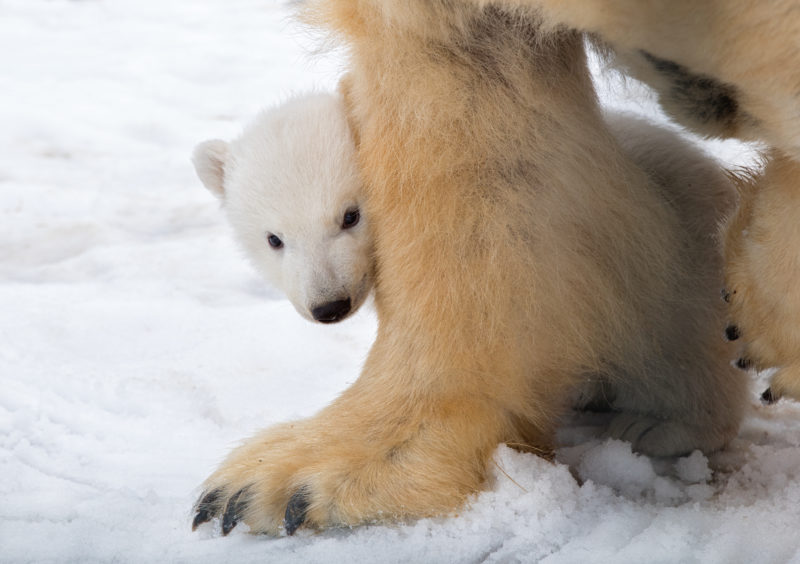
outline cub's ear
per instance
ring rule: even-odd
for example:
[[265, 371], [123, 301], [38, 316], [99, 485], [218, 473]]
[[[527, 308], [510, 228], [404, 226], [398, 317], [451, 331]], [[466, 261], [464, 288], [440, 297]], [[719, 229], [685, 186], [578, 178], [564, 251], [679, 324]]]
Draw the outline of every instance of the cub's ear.
[[192, 160], [197, 175], [207, 189], [219, 199], [224, 200], [224, 166], [229, 154], [229, 146], [227, 142], [217, 139], [213, 139], [201, 143], [196, 146], [192, 155]]

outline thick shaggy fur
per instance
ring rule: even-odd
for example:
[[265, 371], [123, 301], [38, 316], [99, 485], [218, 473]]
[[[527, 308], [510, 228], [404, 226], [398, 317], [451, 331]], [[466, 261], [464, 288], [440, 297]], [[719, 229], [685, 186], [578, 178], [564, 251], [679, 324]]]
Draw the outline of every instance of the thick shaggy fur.
[[[229, 143], [221, 140], [206, 141], [196, 147], [193, 158], [197, 174], [204, 184], [222, 203], [239, 243], [254, 266], [273, 285], [284, 292], [301, 315], [312, 321], [337, 322], [359, 308], [371, 290], [373, 257], [366, 218], [357, 214], [365, 193], [358, 172], [355, 146], [340, 96], [320, 93], [296, 97], [259, 115], [235, 141]], [[358, 220], [354, 223], [342, 222], [347, 213]], [[269, 245], [272, 237], [277, 237], [280, 245]]]
[[665, 110], [677, 121], [702, 134], [762, 141], [771, 147], [764, 174], [751, 178], [740, 212], [728, 223], [726, 239], [726, 268], [732, 320], [748, 356], [742, 366], [780, 367], [774, 385], [765, 397], [774, 399], [785, 394], [800, 400], [800, 291], [796, 282], [800, 275], [800, 262], [796, 252], [800, 244], [800, 150], [800, 9], [796, 0], [682, 0], [663, 2], [647, 2], [639, 0], [502, 0], [505, 5], [536, 11], [551, 27], [566, 26], [591, 33], [606, 45], [622, 70], [654, 87]]
[[724, 307], [718, 296], [722, 270], [712, 231], [730, 201], [726, 180], [693, 151], [670, 138], [676, 159], [688, 159], [686, 169], [702, 172], [696, 183], [683, 177], [680, 165], [659, 173], [667, 156], [631, 140], [628, 151], [642, 151], [634, 164], [608, 130], [596, 102], [578, 33], [564, 31], [543, 32], [534, 22], [490, 8], [452, 9], [452, 3], [420, 1], [326, 0], [315, 15], [347, 42], [352, 54], [348, 89], [349, 107], [360, 135], [359, 156], [376, 252], [375, 301], [380, 323], [376, 340], [359, 379], [332, 404], [312, 418], [266, 430], [237, 449], [208, 480], [196, 510], [195, 525], [222, 514], [224, 532], [241, 519], [255, 531], [291, 533], [301, 523], [323, 526], [438, 514], [454, 509], [484, 482], [491, 453], [500, 441], [546, 455], [553, 448], [553, 430], [571, 398], [586, 390], [603, 392], [619, 412], [609, 431], [650, 455], [668, 455], [719, 448], [737, 431], [746, 387], [727, 359], [731, 353], [715, 331], [724, 324]]

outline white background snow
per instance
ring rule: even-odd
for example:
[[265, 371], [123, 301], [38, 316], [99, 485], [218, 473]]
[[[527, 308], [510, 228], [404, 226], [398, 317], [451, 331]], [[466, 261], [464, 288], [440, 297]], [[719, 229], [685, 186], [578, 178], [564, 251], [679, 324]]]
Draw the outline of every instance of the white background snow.
[[[562, 433], [564, 444], [554, 465], [500, 446], [492, 481], [458, 515], [403, 524], [314, 533], [306, 530], [279, 539], [250, 535], [240, 525], [225, 539], [209, 524], [190, 532], [190, 510], [202, 481], [238, 441], [270, 423], [311, 415], [356, 378], [377, 326], [368, 308], [344, 324], [322, 327], [303, 321], [283, 297], [260, 282], [235, 247], [217, 205], [195, 177], [188, 158], [195, 143], [211, 137], [231, 138], [262, 107], [314, 86], [331, 89], [341, 68], [336, 55], [310, 57], [312, 42], [289, 18], [290, 6], [271, 0], [0, 0], [0, 562], [71, 562], [800, 562], [800, 406], [787, 401], [765, 408], [756, 401], [764, 378], [754, 384], [752, 408], [737, 438], [726, 451], [705, 457], [699, 453], [679, 460], [653, 460], [632, 454], [628, 444], [598, 439], [598, 420], [589, 416], [576, 419]], [[732, 164], [744, 162], [752, 155], [737, 143], [713, 143], [711, 149]], [[654, 114], [650, 104], [631, 101], [633, 88], [606, 102]]]

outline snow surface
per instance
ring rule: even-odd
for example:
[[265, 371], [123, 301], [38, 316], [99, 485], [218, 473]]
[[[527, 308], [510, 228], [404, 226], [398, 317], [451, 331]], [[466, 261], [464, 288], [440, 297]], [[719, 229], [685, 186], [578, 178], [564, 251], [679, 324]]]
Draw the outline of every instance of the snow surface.
[[[0, 562], [81, 562], [800, 562], [797, 526], [800, 521], [800, 407], [791, 401], [764, 408], [756, 402], [764, 376], [754, 385], [752, 408], [739, 436], [727, 450], [707, 457], [699, 453], [677, 460], [655, 460], [633, 454], [628, 444], [600, 439], [601, 418], [582, 415], [565, 426], [556, 464], [500, 446], [491, 483], [456, 515], [395, 525], [299, 533], [278, 539], [249, 535], [240, 525], [225, 539], [209, 525], [190, 532], [190, 509], [201, 483], [234, 444], [267, 424], [313, 414], [356, 378], [377, 326], [368, 307], [347, 323], [323, 327], [303, 321], [283, 297], [263, 285], [237, 251], [217, 205], [195, 177], [188, 158], [195, 143], [211, 137], [231, 138], [261, 107], [313, 86], [331, 89], [341, 68], [335, 53], [319, 59], [308, 56], [311, 40], [287, 18], [291, 8], [271, 0], [0, 0], [0, 481]], [[650, 102], [640, 102], [634, 87], [607, 95], [606, 102], [656, 115]], [[712, 150], [734, 165], [753, 157], [750, 149], [734, 143], [712, 143]]]

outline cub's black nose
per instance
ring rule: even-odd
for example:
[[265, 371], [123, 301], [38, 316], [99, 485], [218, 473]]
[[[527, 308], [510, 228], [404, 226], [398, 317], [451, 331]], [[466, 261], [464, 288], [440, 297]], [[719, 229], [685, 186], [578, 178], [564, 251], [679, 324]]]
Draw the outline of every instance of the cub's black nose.
[[351, 301], [348, 297], [347, 299], [329, 302], [313, 308], [311, 312], [314, 319], [322, 323], [333, 323], [341, 320], [351, 311]]

